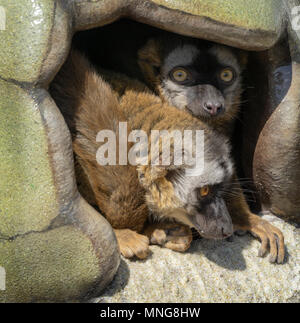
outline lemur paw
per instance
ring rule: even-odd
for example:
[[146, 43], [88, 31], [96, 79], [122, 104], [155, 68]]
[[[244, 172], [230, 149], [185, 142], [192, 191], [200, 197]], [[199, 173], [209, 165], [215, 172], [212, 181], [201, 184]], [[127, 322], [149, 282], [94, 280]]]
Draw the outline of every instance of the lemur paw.
[[131, 258], [135, 256], [140, 259], [144, 259], [148, 256], [150, 251], [149, 248], [149, 240], [147, 236], [138, 233], [129, 229], [114, 229], [119, 246], [121, 254], [126, 258]]
[[251, 225], [249, 229], [250, 233], [261, 240], [261, 246], [258, 253], [258, 257], [263, 257], [268, 250], [268, 244], [270, 247], [270, 254], [269, 261], [272, 263], [283, 263], [285, 254], [284, 238], [281, 231], [271, 224], [264, 220], [260, 219], [257, 223]]
[[180, 224], [174, 223], [159, 223], [153, 225], [151, 229], [150, 238], [150, 243], [159, 245], [172, 250], [180, 252], [184, 252], [189, 248], [192, 241], [192, 232], [190, 228], [186, 226]]

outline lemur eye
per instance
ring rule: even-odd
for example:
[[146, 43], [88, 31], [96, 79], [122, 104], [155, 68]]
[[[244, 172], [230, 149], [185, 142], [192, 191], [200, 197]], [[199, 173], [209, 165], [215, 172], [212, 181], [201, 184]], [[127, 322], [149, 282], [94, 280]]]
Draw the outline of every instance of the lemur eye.
[[172, 71], [172, 76], [174, 80], [178, 82], [182, 82], [186, 80], [188, 78], [188, 74], [187, 71], [186, 72], [183, 68], [179, 68]]
[[205, 197], [209, 194], [210, 190], [211, 189], [207, 186], [204, 186], [200, 188], [200, 195], [201, 197]]
[[232, 69], [230, 68], [226, 68], [222, 70], [219, 75], [220, 79], [224, 82], [228, 83], [233, 81], [234, 77], [234, 73]]

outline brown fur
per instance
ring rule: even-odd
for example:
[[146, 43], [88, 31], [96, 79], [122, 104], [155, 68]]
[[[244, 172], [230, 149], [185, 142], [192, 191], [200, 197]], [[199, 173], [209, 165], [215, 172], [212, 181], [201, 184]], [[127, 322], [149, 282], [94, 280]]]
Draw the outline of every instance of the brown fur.
[[[251, 232], [261, 240], [262, 245], [258, 255], [262, 256], [267, 252], [268, 244], [270, 245], [270, 262], [275, 262], [282, 263], [284, 259], [284, 239], [280, 230], [250, 211], [241, 188], [237, 184], [238, 180], [236, 174], [233, 179], [235, 189], [234, 196], [227, 198], [226, 203], [234, 224], [235, 230], [246, 230]], [[150, 39], [143, 48], [140, 49], [138, 54], [139, 64], [143, 74], [146, 83], [153, 92], [159, 95], [163, 101], [166, 101], [161, 89], [161, 85], [160, 75], [155, 72], [161, 67], [164, 53], [164, 38], [158, 38], [156, 39]], [[230, 105], [226, 113], [215, 118], [203, 118], [202, 121], [206, 123], [214, 129], [228, 137], [232, 135], [235, 120], [238, 114], [240, 106], [240, 99], [242, 91], [240, 85], [237, 89], [231, 102], [225, 103]], [[240, 65], [244, 68], [247, 62], [246, 54], [238, 50], [232, 49], [232, 51], [235, 51]], [[218, 55], [224, 55], [221, 51]], [[278, 240], [278, 249], [276, 242]]]
[[[135, 254], [143, 258], [148, 247], [148, 239], [144, 236], [138, 235], [142, 230], [148, 215], [148, 211], [145, 201], [145, 192], [139, 184], [135, 167], [131, 166], [113, 166], [99, 167], [95, 157], [99, 145], [96, 141], [96, 135], [102, 128], [117, 131], [118, 121], [126, 121], [125, 117], [118, 108], [118, 101], [107, 84], [93, 71], [86, 60], [76, 53], [72, 53], [70, 57], [52, 84], [51, 92], [62, 112], [71, 131], [75, 156], [75, 168], [81, 194], [92, 204], [97, 205], [101, 210], [115, 230], [122, 253], [129, 256]], [[140, 251], [138, 245], [142, 245]], [[135, 243], [136, 239], [140, 243]], [[133, 190], [135, 194], [131, 194]]]
[[[174, 194], [173, 187], [165, 177], [166, 169], [161, 167], [145, 166], [136, 167], [128, 165], [124, 166], [100, 166], [96, 160], [96, 152], [100, 145], [96, 141], [97, 132], [106, 128], [117, 133], [119, 121], [127, 121], [129, 129], [143, 129], [148, 135], [153, 128], [160, 130], [170, 130], [203, 129], [208, 136], [211, 130], [199, 120], [184, 112], [161, 102], [160, 98], [154, 95], [141, 83], [129, 79], [122, 75], [101, 71], [102, 79], [94, 70], [83, 56], [76, 52], [72, 51], [69, 58], [53, 82], [50, 89], [52, 95], [64, 116], [72, 135], [77, 177], [80, 181], [79, 188], [82, 195], [92, 204], [97, 205], [114, 229], [118, 240], [121, 252], [126, 257], [131, 257], [135, 255], [141, 258], [147, 258], [149, 241], [148, 237], [154, 241], [171, 249], [181, 251], [186, 250], [190, 245], [192, 238], [191, 230], [185, 226], [175, 225], [180, 230], [161, 239], [153, 238], [158, 234], [155, 226], [148, 227], [143, 235], [143, 230], [149, 213], [148, 207], [158, 215], [165, 216], [167, 211], [178, 210], [177, 220], [190, 225], [185, 219], [183, 207]], [[159, 223], [157, 230], [162, 230], [164, 225]], [[168, 230], [175, 224], [166, 224]], [[145, 180], [139, 181], [138, 174]]]

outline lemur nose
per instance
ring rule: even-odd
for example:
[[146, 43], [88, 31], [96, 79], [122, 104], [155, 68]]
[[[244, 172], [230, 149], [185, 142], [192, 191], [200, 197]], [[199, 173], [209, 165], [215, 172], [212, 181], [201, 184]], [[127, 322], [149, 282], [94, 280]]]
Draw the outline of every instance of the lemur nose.
[[223, 105], [220, 103], [205, 102], [204, 104], [204, 108], [209, 114], [214, 115], [214, 116], [219, 114], [223, 109]]

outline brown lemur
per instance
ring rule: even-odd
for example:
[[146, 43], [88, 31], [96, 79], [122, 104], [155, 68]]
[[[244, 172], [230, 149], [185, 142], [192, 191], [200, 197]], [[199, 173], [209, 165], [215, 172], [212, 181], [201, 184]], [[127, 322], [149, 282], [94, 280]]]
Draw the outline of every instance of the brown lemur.
[[[146, 258], [149, 252], [149, 243], [157, 244], [178, 251], [184, 251], [189, 247], [192, 240], [191, 228], [195, 228], [205, 238], [223, 239], [233, 234], [233, 225], [224, 200], [233, 172], [230, 149], [227, 139], [221, 134], [217, 134], [206, 124], [197, 118], [164, 102], [150, 91], [144, 84], [119, 74], [106, 71], [96, 72], [87, 59], [76, 51], [71, 51], [70, 56], [50, 86], [51, 94], [60, 109], [71, 131], [75, 161], [75, 170], [80, 179], [79, 192], [93, 205], [97, 205], [114, 229], [122, 254], [126, 257]], [[197, 173], [199, 165], [186, 162], [178, 165], [174, 162], [176, 154], [182, 151], [181, 147], [176, 147], [175, 139], [171, 140], [171, 165], [155, 165], [151, 164], [135, 165], [137, 159], [126, 165], [111, 165], [101, 166], [96, 159], [98, 149], [101, 145], [97, 140], [97, 134], [102, 130], [110, 130], [116, 133], [116, 152], [122, 143], [118, 141], [119, 122], [127, 122], [128, 135], [132, 129], [143, 130], [148, 135], [150, 148], [152, 143], [150, 133], [152, 129], [168, 131], [204, 130], [204, 168], [202, 172]], [[192, 139], [192, 145], [183, 151], [184, 157], [193, 156], [197, 143]], [[178, 223], [150, 223], [149, 214], [160, 219], [174, 220]], [[162, 145], [157, 158], [163, 161]], [[157, 135], [153, 141], [162, 140]], [[128, 143], [128, 150], [134, 147]]]
[[[143, 76], [143, 80], [154, 93], [160, 96], [163, 101], [198, 118], [218, 132], [230, 139], [234, 128], [234, 122], [238, 114], [241, 100], [242, 86], [242, 71], [245, 67], [247, 59], [246, 54], [236, 49], [206, 41], [186, 37], [173, 34], [169, 34], [149, 39], [146, 43], [138, 52], [138, 64]], [[267, 251], [268, 245], [270, 246], [270, 262], [282, 263], [284, 259], [284, 239], [280, 230], [250, 211], [242, 190], [239, 184], [236, 185], [234, 194], [225, 200], [234, 225], [234, 230], [249, 231], [261, 240], [262, 245], [259, 251], [259, 256], [264, 256]], [[236, 173], [231, 180], [238, 183]]]

